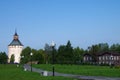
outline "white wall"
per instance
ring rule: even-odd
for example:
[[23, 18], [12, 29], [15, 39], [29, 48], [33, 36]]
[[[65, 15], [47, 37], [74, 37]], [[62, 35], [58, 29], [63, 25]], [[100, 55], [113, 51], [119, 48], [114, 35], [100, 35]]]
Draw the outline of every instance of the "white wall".
[[20, 63], [20, 55], [22, 51], [23, 47], [24, 46], [8, 46], [8, 56], [9, 60], [8, 58], [8, 64], [10, 61], [11, 55], [14, 54], [15, 58], [14, 64], [15, 63]]

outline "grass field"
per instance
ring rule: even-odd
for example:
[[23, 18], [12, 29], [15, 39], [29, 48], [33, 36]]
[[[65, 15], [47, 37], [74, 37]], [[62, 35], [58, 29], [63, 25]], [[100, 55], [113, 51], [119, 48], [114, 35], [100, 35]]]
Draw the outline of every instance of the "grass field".
[[9, 64], [5, 65], [0, 65], [0, 80], [77, 80], [75, 79], [63, 77], [57, 77], [47, 76], [49, 77], [40, 76], [40, 74], [32, 72], [26, 71], [22, 71], [24, 70], [20, 67], [16, 67], [16, 65], [12, 65]]
[[[96, 76], [100, 76], [115, 77], [120, 77], [120, 69], [111, 68], [108, 66], [98, 66], [84, 65], [55, 65], [55, 70], [56, 72], [67, 73], [73, 74], [84, 75]], [[40, 68], [42, 69], [51, 71], [52, 69], [52, 65], [48, 64], [47, 65], [43, 64], [38, 64], [40, 65], [34, 65], [35, 67]]]

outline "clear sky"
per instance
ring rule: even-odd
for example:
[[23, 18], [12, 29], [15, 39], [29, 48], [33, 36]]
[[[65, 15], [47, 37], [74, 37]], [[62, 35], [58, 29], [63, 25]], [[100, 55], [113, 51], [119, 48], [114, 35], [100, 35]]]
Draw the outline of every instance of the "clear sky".
[[7, 53], [7, 49], [8, 43], [9, 45], [12, 40], [15, 32], [15, 28], [17, 28], [17, 33], [19, 34], [20, 40], [24, 45], [24, 47], [29, 46], [36, 49], [44, 48], [45, 43], [51, 44], [51, 41], [54, 41], [58, 47], [61, 44], [66, 44], [68, 40], [70, 40], [72, 44], [72, 46], [76, 47], [78, 46], [82, 48], [87, 49], [87, 47], [93, 44], [102, 43], [107, 43], [110, 45], [114, 43], [120, 43], [120, 0], [0, 0], [0, 51], [6, 51]]

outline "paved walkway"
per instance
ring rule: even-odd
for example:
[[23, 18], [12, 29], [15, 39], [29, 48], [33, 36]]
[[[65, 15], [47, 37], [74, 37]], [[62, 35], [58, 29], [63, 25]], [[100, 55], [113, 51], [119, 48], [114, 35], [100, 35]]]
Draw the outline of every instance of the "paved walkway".
[[[89, 80], [120, 80], [120, 78], [112, 78], [108, 77], [94, 76], [85, 76], [79, 75], [67, 74], [55, 72], [55, 76], [59, 76], [70, 77], [78, 79]], [[40, 74], [45, 71], [45, 70], [34, 68], [32, 68], [33, 73], [34, 72], [40, 73]], [[31, 67], [28, 65], [24, 65], [24, 69], [28, 70], [29, 72], [31, 69]], [[52, 72], [48, 71], [46, 72], [48, 72], [48, 76], [52, 76]]]

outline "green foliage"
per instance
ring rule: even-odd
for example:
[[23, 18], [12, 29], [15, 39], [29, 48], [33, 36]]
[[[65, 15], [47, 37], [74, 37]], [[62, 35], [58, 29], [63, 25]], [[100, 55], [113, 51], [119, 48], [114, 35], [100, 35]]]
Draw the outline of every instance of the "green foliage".
[[57, 61], [58, 63], [65, 64], [73, 64], [74, 62], [74, 57], [73, 59], [74, 54], [73, 51], [73, 47], [71, 46], [71, 42], [69, 40], [66, 45], [62, 45], [58, 48]]
[[44, 49], [45, 50], [44, 57], [44, 63], [48, 64], [48, 63], [52, 62], [51, 61], [52, 49], [50, 45], [46, 43]]
[[[31, 57], [32, 59], [32, 61], [37, 61], [39, 63], [44, 63], [44, 60], [43, 55], [44, 57], [43, 53], [44, 55], [44, 50], [40, 49], [41, 50], [32, 49], [29, 47], [27, 47], [22, 51], [21, 56], [21, 63], [27, 63], [31, 61]], [[32, 51], [33, 55], [31, 56], [30, 54]], [[25, 57], [22, 57], [23, 56]]]
[[5, 52], [0, 52], [0, 64], [6, 64], [7, 62], [8, 57]]
[[60, 47], [59, 45], [57, 57], [57, 62], [63, 64], [65, 60], [66, 55], [65, 52], [65, 47], [66, 46], [62, 45]]
[[80, 64], [82, 62], [83, 58], [84, 50], [79, 48], [78, 46], [76, 49], [75, 47], [73, 52], [74, 54], [73, 59], [74, 57], [74, 63], [76, 64]]
[[[109, 47], [110, 46], [106, 43], [101, 43], [89, 46], [87, 50], [85, 50], [81, 48], [78, 47], [74, 48], [73, 48], [71, 43], [69, 40], [66, 45], [60, 45], [57, 50], [55, 47], [54, 52], [54, 57], [55, 55], [54, 62], [57, 64], [82, 64], [83, 60], [83, 56], [85, 53], [89, 53], [94, 58], [93, 61], [96, 62], [97, 62], [98, 58], [97, 60], [97, 55], [104, 52], [119, 52], [120, 54], [120, 44], [113, 44], [113, 45]], [[53, 53], [51, 46], [49, 44], [45, 44], [44, 50], [42, 49], [38, 50], [34, 49], [29, 48], [31, 47], [26, 47], [22, 52], [21, 56], [24, 56], [24, 58], [21, 58], [21, 63], [28, 63], [30, 60], [30, 56], [31, 58], [30, 54], [31, 52], [33, 53], [32, 60], [34, 61], [38, 61], [40, 63], [46, 63], [46, 64], [50, 63], [48, 64], [52, 63], [52, 55], [53, 57], [52, 53]]]
[[120, 44], [114, 44], [110, 47], [110, 51], [115, 52], [116, 52], [120, 53]]
[[[56, 64], [55, 67], [55, 71], [57, 72], [71, 74], [81, 75], [94, 76], [100, 76], [115, 77], [120, 77], [120, 76], [119, 73], [120, 75], [120, 70], [115, 68], [111, 68], [108, 66], [98, 66], [84, 65], [60, 65]], [[52, 71], [52, 65], [48, 65], [43, 64], [39, 65], [34, 65], [34, 67], [35, 67], [46, 70]]]
[[31, 72], [27, 71], [22, 71], [24, 70], [20, 67], [16, 67], [16, 65], [10, 65], [6, 64], [4, 65], [0, 65], [0, 80], [75, 80], [72, 78], [60, 77], [58, 77], [54, 76], [56, 77], [48, 76], [46, 77], [42, 76], [38, 73]]
[[[21, 54], [21, 58], [20, 62], [22, 63], [26, 63], [30, 61], [30, 57], [31, 49], [30, 47], [27, 47], [23, 49]], [[23, 56], [23, 57], [22, 58], [22, 56]]]
[[120, 65], [115, 65], [116, 70], [117, 69], [120, 69]]
[[80, 64], [81, 63], [83, 59], [83, 55], [85, 51], [84, 50], [79, 48], [79, 47], [73, 49], [72, 45], [71, 47], [71, 43], [69, 40], [66, 45], [60, 45], [58, 49], [58, 52], [56, 57], [57, 59], [57, 63], [64, 64]]
[[41, 50], [33, 50], [35, 49], [32, 50], [33, 54], [32, 60], [34, 61], [38, 61], [38, 63], [44, 63], [44, 57], [43, 59], [44, 50], [40, 49]]
[[89, 52], [89, 53], [93, 54], [98, 53], [102, 53], [108, 51], [109, 51], [109, 45], [106, 43], [98, 43], [100, 44], [93, 45], [89, 47], [88, 46]]

